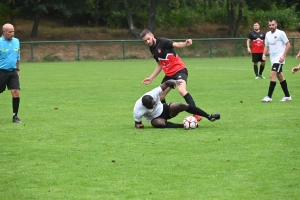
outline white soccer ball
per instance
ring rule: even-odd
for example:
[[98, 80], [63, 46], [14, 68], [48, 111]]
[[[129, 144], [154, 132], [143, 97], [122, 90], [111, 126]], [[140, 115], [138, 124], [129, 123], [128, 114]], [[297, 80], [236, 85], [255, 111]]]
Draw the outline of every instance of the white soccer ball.
[[198, 123], [197, 119], [193, 116], [188, 116], [184, 118], [183, 123], [184, 128], [188, 130], [189, 129], [193, 129], [197, 128], [198, 124]]

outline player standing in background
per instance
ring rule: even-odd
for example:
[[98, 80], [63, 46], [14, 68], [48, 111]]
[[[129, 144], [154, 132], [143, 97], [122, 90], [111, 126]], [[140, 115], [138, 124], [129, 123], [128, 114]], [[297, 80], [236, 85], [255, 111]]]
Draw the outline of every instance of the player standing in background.
[[[153, 57], [157, 61], [157, 65], [153, 73], [148, 77], [143, 80], [142, 83], [149, 85], [155, 77], [163, 70], [165, 75], [161, 83], [163, 83], [168, 80], [172, 79], [179, 80], [183, 83], [178, 86], [178, 90], [181, 95], [185, 100], [188, 105], [196, 106], [196, 105], [192, 97], [186, 88], [187, 84], [188, 72], [185, 65], [180, 57], [179, 57], [174, 48], [183, 48], [192, 45], [192, 40], [188, 39], [184, 42], [174, 42], [166, 38], [156, 38], [150, 30], [145, 29], [141, 32], [140, 36], [143, 41], [150, 47], [150, 51]], [[197, 115], [193, 116], [199, 121], [201, 120], [201, 116]], [[166, 101], [162, 99], [162, 103], [165, 103]]]
[[[264, 70], [265, 66], [265, 62], [262, 58], [262, 56], [264, 49], [264, 44], [265, 34], [264, 32], [260, 30], [260, 26], [258, 22], [255, 22], [253, 25], [253, 31], [250, 32], [248, 36], [247, 43], [247, 49], [249, 53], [252, 53], [252, 61], [254, 64], [254, 72], [256, 77], [255, 79], [261, 78], [265, 79], [265, 78], [262, 74]], [[260, 67], [258, 72], [258, 70], [258, 62], [261, 62]], [[252, 49], [251, 51], [250, 44], [250, 40], [251, 42]]]
[[[292, 69], [292, 73], [293, 73], [297, 72], [300, 68], [300, 63], [297, 67], [293, 67]], [[300, 58], [300, 49], [296, 57], [296, 59]], [[298, 27], [298, 31], [300, 34], [300, 24]]]
[[270, 74], [270, 83], [268, 93], [268, 95], [262, 99], [262, 102], [271, 102], [272, 100], [272, 95], [276, 85], [276, 76], [280, 83], [285, 96], [279, 101], [284, 102], [291, 101], [292, 99], [289, 93], [288, 88], [287, 82], [283, 75], [282, 68], [285, 63], [285, 59], [290, 48], [290, 43], [287, 37], [285, 32], [278, 29], [277, 28], [277, 23], [276, 19], [270, 19], [268, 23], [269, 29], [271, 30], [266, 33], [265, 42], [265, 46], [263, 56], [263, 60], [266, 60], [266, 55], [269, 51], [270, 57], [270, 61], [272, 68]]

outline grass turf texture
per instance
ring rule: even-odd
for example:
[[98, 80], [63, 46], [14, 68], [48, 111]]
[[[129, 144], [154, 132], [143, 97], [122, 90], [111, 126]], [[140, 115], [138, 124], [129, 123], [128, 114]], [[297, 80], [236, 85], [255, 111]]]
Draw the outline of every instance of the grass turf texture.
[[[293, 75], [290, 71], [292, 67], [297, 65], [298, 61], [293, 58], [288, 58], [284, 71], [293, 100], [287, 103], [280, 103], [283, 93], [278, 82], [274, 94], [272, 103], [262, 103], [261, 99], [266, 96], [269, 84], [269, 78], [255, 80], [251, 58], [224, 58], [220, 59], [184, 59], [189, 69], [188, 91], [192, 94], [198, 106], [210, 113], [221, 112], [221, 120], [213, 123], [204, 118], [196, 130], [172, 129], [154, 129], [147, 122], [144, 130], [137, 130], [133, 128], [132, 110], [135, 102], [142, 94], [159, 85], [162, 78], [162, 73], [149, 85], [144, 85], [140, 82], [152, 72], [155, 66], [154, 60], [89, 62], [21, 63], [21, 102], [19, 114], [23, 124], [12, 124], [11, 119], [11, 92], [6, 91], [0, 95], [1, 110], [0, 121], [0, 195], [2, 200], [19, 199], [187, 199], [299, 199], [300, 189], [299, 105], [300, 97], [300, 73]], [[174, 89], [167, 97], [167, 101], [185, 101]], [[181, 123], [187, 113], [182, 113], [171, 121]], [[270, 67], [268, 61], [264, 75], [268, 77]]]

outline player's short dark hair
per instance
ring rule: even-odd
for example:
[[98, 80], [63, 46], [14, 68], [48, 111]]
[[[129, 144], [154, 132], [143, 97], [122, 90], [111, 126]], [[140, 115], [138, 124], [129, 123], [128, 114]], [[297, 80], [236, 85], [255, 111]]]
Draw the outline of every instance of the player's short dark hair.
[[153, 33], [149, 30], [148, 29], [144, 29], [140, 34], [140, 38], [141, 38], [145, 37], [146, 36], [144, 35], [151, 34]]
[[154, 101], [152, 97], [153, 96], [148, 95], [144, 95], [142, 98], [142, 102], [143, 106], [144, 106], [149, 109], [152, 109], [154, 105], [153, 101], [154, 103]]
[[260, 25], [261, 24], [257, 21], [256, 20], [253, 24], [253, 25], [257, 23], [258, 24]]
[[277, 22], [278, 21], [274, 18], [270, 18], [269, 22], [275, 21], [276, 24]]

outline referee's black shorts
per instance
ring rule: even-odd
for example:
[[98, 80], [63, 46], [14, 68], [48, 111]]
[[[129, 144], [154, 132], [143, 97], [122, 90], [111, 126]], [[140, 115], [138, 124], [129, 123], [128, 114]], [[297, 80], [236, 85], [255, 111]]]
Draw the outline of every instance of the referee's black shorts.
[[19, 77], [18, 74], [16, 70], [10, 71], [5, 70], [1, 69], [0, 70], [0, 93], [4, 92], [7, 86], [8, 90], [15, 89], [21, 90], [20, 89]]

